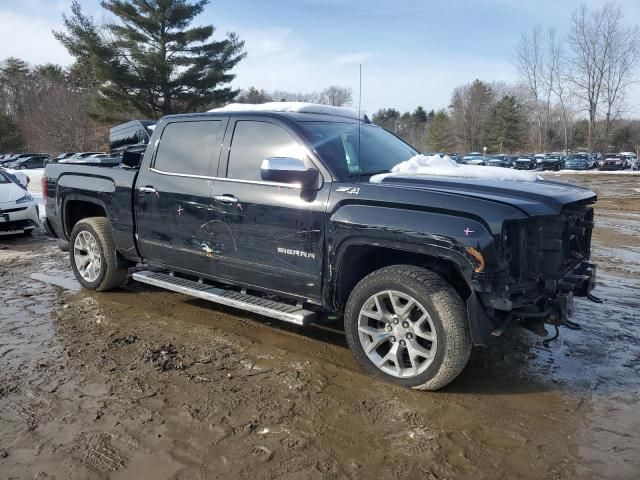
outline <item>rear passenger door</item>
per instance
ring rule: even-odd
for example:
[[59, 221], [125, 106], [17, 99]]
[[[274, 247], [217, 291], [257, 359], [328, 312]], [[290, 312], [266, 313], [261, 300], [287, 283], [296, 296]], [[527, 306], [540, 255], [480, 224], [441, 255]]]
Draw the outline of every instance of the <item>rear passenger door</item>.
[[[276, 291], [306, 298], [320, 298], [325, 212], [330, 188], [329, 175], [320, 164], [313, 160], [307, 148], [289, 126], [275, 118], [238, 117], [230, 119], [212, 198], [213, 215], [211, 224], [215, 255], [218, 259], [215, 273], [243, 284], [254, 285]], [[260, 168], [263, 160], [270, 157], [294, 157], [319, 170], [324, 179], [323, 186], [318, 190], [305, 190], [296, 185], [262, 181]]]
[[221, 143], [226, 125], [227, 119], [198, 118], [173, 121], [159, 127], [162, 131], [151, 161], [141, 169], [136, 185], [135, 198], [137, 225], [138, 245], [145, 260], [191, 272], [210, 274], [212, 270], [212, 254], [210, 228], [211, 194], [214, 182], [214, 173], [217, 169]]

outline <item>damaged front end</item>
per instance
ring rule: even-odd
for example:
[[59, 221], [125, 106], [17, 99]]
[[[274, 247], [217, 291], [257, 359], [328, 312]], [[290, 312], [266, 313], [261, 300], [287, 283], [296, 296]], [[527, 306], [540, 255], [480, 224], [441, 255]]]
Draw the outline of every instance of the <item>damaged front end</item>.
[[569, 319], [574, 313], [574, 297], [588, 297], [595, 286], [596, 266], [589, 261], [592, 232], [594, 225], [592, 207], [584, 204], [570, 204], [563, 207], [560, 215], [531, 217], [527, 219], [506, 222], [503, 229], [502, 252], [506, 267], [498, 276], [497, 287], [490, 292], [479, 292], [479, 299], [485, 307], [487, 314], [495, 320], [497, 327], [492, 333], [499, 336], [507, 326], [515, 323], [541, 336], [548, 335], [544, 325], [576, 327]]

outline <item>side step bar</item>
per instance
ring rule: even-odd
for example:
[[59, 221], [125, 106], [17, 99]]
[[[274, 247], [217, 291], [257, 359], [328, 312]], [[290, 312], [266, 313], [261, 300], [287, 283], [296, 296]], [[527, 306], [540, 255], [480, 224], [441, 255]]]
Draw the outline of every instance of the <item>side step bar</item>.
[[146, 271], [134, 272], [132, 278], [137, 281], [224, 305], [255, 313], [280, 320], [299, 325], [305, 325], [315, 320], [316, 313], [295, 305], [291, 305], [252, 295], [231, 290], [227, 290], [198, 282], [173, 276], [165, 273]]

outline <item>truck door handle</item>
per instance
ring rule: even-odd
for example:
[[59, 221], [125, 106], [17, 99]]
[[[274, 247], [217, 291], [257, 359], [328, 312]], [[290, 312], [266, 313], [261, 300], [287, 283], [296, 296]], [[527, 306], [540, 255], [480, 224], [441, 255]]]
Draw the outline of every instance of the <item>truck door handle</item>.
[[157, 190], [152, 186], [145, 186], [143, 187], [139, 187], [139, 192], [144, 193], [157, 193]]
[[235, 197], [231, 195], [227, 194], [223, 195], [219, 195], [213, 196], [214, 200], [221, 202], [221, 203], [234, 204], [238, 203], [239, 200]]

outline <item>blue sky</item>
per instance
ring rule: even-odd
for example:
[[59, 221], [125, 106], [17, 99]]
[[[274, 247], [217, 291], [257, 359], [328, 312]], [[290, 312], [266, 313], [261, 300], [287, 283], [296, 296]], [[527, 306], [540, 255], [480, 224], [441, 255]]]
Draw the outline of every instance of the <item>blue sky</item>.
[[[555, 27], [561, 35], [566, 32], [572, 11], [582, 2], [563, 0], [439, 0], [212, 0], [205, 13], [197, 18], [197, 23], [215, 25], [220, 35], [227, 31], [236, 31], [246, 42], [247, 57], [236, 69], [237, 77], [233, 86], [245, 88], [252, 85], [270, 90], [314, 91], [331, 84], [350, 86], [356, 93], [358, 82], [358, 63], [363, 63], [363, 108], [370, 113], [381, 107], [393, 107], [406, 111], [422, 104], [426, 109], [447, 107], [453, 87], [477, 78], [510, 82], [518, 80], [511, 58], [521, 34], [538, 24]], [[60, 28], [62, 12], [69, 12], [70, 0], [0, 0], [0, 24], [4, 33], [0, 48], [0, 59], [13, 54], [34, 63], [51, 62], [68, 63], [72, 60], [51, 34], [51, 29]], [[640, 0], [620, 0], [627, 22], [640, 24]], [[96, 0], [82, 0], [83, 8], [98, 18], [104, 16]], [[586, 2], [589, 7], [598, 8], [605, 0], [591, 0]], [[631, 96], [636, 105], [640, 99], [637, 86]], [[635, 106], [634, 113], [639, 114], [640, 107]]]

